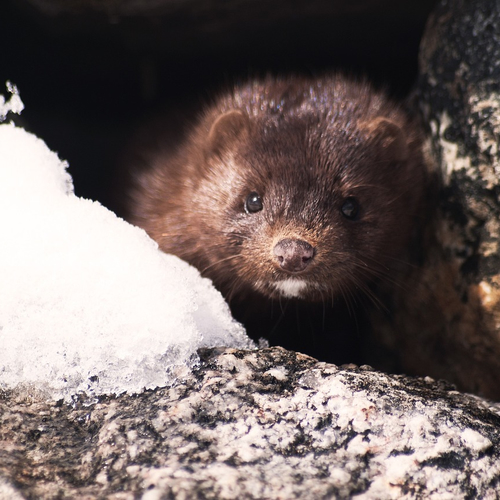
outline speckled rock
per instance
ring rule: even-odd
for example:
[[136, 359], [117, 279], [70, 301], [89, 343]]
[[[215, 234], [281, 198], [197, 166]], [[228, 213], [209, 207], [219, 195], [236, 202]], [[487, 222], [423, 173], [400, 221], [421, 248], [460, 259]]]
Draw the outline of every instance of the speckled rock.
[[445, 189], [445, 203], [443, 209], [450, 227], [455, 228], [453, 242], [448, 239], [449, 235], [440, 235], [447, 249], [460, 265], [462, 275], [469, 277], [468, 281], [477, 285], [476, 295], [480, 296], [483, 309], [494, 316], [496, 329], [500, 329], [500, 4], [494, 0], [481, 0], [473, 2], [462, 1], [444, 1], [429, 21], [420, 56], [422, 76], [420, 86], [425, 117], [431, 129], [433, 151], [439, 165]]
[[431, 165], [435, 165], [441, 188], [428, 239], [426, 261], [404, 284], [408, 292], [396, 298], [393, 334], [382, 329], [378, 332], [398, 355], [403, 372], [445, 378], [462, 389], [500, 400], [500, 99], [500, 3], [495, 0], [455, 0], [441, 2], [428, 22], [420, 50], [420, 77], [417, 90], [417, 97], [429, 135], [429, 154]]
[[13, 394], [3, 396], [0, 406], [0, 498], [67, 498], [158, 499], [162, 498], [247, 499], [342, 498], [379, 499], [423, 498], [427, 499], [498, 498], [500, 487], [500, 408], [476, 397], [457, 393], [453, 388], [424, 379], [389, 376], [364, 368], [349, 367], [339, 368], [278, 348], [255, 351], [220, 350], [204, 351], [201, 367], [174, 386], [133, 396], [123, 395], [86, 406], [80, 401], [73, 407]]

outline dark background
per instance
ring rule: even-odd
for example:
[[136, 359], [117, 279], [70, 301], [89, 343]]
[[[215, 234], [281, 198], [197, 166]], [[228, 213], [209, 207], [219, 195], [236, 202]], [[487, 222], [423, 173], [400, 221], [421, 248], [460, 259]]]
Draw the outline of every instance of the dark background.
[[289, 72], [315, 74], [333, 69], [343, 69], [355, 74], [364, 74], [377, 83], [385, 85], [395, 97], [406, 97], [417, 77], [418, 47], [426, 20], [437, 0], [411, 0], [403, 2], [392, 0], [291, 0], [245, 0], [223, 1], [191, 0], [73, 0], [6, 0], [0, 17], [0, 93], [6, 94], [2, 86], [7, 79], [17, 84], [26, 107], [18, 122], [39, 136], [69, 164], [77, 195], [99, 200], [108, 207], [115, 208], [111, 194], [119, 172], [119, 158], [134, 132], [146, 116], [178, 105], [203, 101], [217, 88], [252, 75]]

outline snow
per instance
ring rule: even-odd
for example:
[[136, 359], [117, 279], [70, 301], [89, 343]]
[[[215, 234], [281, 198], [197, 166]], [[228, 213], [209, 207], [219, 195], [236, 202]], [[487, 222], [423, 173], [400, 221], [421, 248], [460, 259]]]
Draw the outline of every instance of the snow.
[[16, 86], [7, 80], [6, 84], [7, 90], [11, 94], [8, 102], [3, 95], [0, 95], [0, 121], [4, 120], [9, 112], [17, 114], [20, 114], [24, 108], [24, 105], [20, 97], [19, 92]]
[[[245, 333], [243, 327], [232, 319], [228, 306], [209, 280], [200, 277], [198, 271], [174, 256], [163, 254], [145, 232], [125, 222], [97, 202], [76, 197], [66, 164], [37, 137], [10, 123], [0, 125], [0, 355], [0, 389], [27, 388], [52, 398], [69, 400], [83, 392], [90, 398], [103, 394], [131, 393], [170, 384], [198, 362], [196, 352], [199, 347], [227, 346], [249, 348], [255, 347]], [[16, 88], [10, 85], [11, 100], [0, 99], [0, 118], [11, 112], [19, 112], [23, 107]]]

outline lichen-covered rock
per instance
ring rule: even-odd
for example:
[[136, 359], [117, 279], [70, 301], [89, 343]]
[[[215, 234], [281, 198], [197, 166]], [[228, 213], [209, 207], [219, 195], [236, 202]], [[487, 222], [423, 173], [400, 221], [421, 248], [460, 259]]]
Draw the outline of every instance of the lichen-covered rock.
[[408, 292], [396, 298], [394, 329], [392, 334], [381, 329], [381, 335], [398, 355], [404, 372], [426, 374], [456, 383], [461, 389], [500, 399], [500, 99], [500, 4], [495, 0], [454, 0], [440, 2], [429, 21], [421, 44], [420, 73], [417, 96], [429, 134], [429, 151], [440, 180], [441, 188], [427, 247], [426, 262], [404, 283]]
[[457, 236], [452, 243], [446, 240], [447, 248], [461, 265], [462, 274], [472, 275], [470, 281], [476, 281], [483, 296], [484, 308], [496, 314], [497, 325], [500, 329], [500, 37], [500, 4], [494, 0], [481, 0], [473, 2], [461, 0], [443, 2], [430, 19], [420, 53], [421, 73], [420, 89], [426, 121], [431, 127], [433, 151], [439, 163], [448, 202], [443, 208], [451, 227], [457, 227]]
[[500, 407], [427, 379], [388, 376], [366, 368], [346, 367], [342, 369], [278, 348], [255, 351], [218, 350], [204, 352], [202, 366], [175, 386], [132, 396], [124, 395], [87, 406], [79, 402], [73, 407], [31, 399], [13, 394], [5, 395], [0, 404], [0, 498], [113, 498], [118, 499], [201, 498], [228, 499], [359, 498], [363, 499], [440, 498], [496, 498], [500, 488]]

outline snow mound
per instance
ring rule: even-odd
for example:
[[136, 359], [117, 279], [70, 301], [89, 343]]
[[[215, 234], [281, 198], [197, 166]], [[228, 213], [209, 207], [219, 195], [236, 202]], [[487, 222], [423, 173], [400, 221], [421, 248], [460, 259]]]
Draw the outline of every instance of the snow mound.
[[127, 223], [98, 203], [75, 196], [67, 166], [40, 139], [11, 124], [1, 124], [0, 129], [0, 313], [0, 388], [28, 387], [37, 389], [53, 398], [70, 400], [75, 395], [83, 392], [90, 396], [131, 392], [170, 384], [198, 361], [196, 352], [199, 347], [225, 346], [254, 348], [241, 325], [232, 319], [229, 309], [219, 292], [191, 266], [174, 256], [163, 254], [145, 232]]

